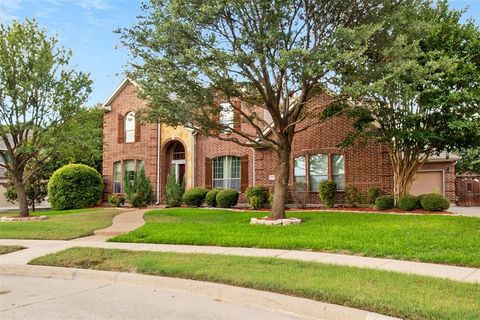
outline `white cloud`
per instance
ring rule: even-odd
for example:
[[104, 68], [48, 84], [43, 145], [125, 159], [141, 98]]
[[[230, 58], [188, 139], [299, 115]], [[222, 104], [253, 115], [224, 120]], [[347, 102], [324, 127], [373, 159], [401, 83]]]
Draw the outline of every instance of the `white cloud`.
[[88, 9], [104, 10], [110, 8], [110, 6], [108, 2], [104, 0], [76, 0], [77, 4], [83, 8]]

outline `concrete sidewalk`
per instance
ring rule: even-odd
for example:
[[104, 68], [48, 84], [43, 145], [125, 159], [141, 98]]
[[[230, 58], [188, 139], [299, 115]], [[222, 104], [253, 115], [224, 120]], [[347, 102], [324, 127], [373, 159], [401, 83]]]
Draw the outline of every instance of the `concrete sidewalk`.
[[389, 259], [375, 258], [320, 252], [312, 252], [293, 250], [228, 247], [202, 246], [158, 244], [120, 243], [96, 241], [69, 241], [47, 240], [32, 240], [0, 239], [0, 245], [18, 245], [28, 248], [23, 250], [0, 256], [0, 264], [19, 265], [24, 265], [33, 259], [48, 254], [73, 247], [85, 247], [115, 249], [138, 251], [172, 252], [189, 253], [200, 253], [258, 257], [272, 257], [286, 259], [351, 266], [406, 273], [442, 278], [471, 283], [480, 283], [480, 269], [476, 268], [454, 266]]

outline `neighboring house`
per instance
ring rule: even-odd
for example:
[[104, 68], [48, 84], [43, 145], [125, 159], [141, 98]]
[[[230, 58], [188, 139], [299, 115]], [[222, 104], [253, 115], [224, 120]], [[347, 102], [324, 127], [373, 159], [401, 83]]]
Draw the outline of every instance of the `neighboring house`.
[[[9, 203], [8, 203], [4, 195], [4, 194], [6, 190], [5, 185], [7, 181], [5, 174], [6, 174], [6, 169], [0, 166], [0, 206], [3, 206], [11, 204]], [[6, 150], [5, 144], [0, 139], [0, 150]], [[0, 156], [0, 164], [3, 164], [3, 160]]]
[[[236, 189], [243, 193], [247, 187], [259, 184], [268, 187], [272, 185], [275, 179], [275, 156], [271, 150], [250, 148], [196, 134], [191, 130], [181, 127], [174, 128], [161, 124], [144, 124], [140, 126], [135, 119], [135, 112], [144, 107], [146, 102], [136, 96], [136, 86], [126, 78], [103, 105], [107, 110], [104, 119], [104, 141], [103, 174], [106, 185], [106, 193], [121, 193], [123, 189], [123, 174], [132, 175], [142, 166], [153, 183], [157, 200], [161, 202], [165, 189], [166, 177], [171, 171], [175, 172], [178, 179], [184, 179], [187, 188], [202, 186], [208, 188], [219, 187]], [[386, 193], [393, 193], [393, 174], [386, 148], [379, 144], [369, 144], [365, 148], [355, 147], [348, 147], [343, 150], [337, 147], [351, 129], [351, 123], [347, 118], [337, 117], [320, 124], [316, 124], [295, 136], [292, 150], [290, 183], [293, 191], [295, 185], [300, 183], [307, 186], [307, 203], [312, 204], [319, 204], [317, 188], [320, 181], [324, 179], [333, 179], [337, 184], [340, 202], [345, 185], [354, 185], [363, 192], [372, 187], [379, 187]], [[411, 191], [412, 195], [436, 191], [445, 195], [453, 202], [455, 198], [455, 175], [454, 166], [458, 157], [441, 155], [437, 157], [432, 157], [419, 173]], [[312, 98], [308, 103], [312, 106], [320, 106], [328, 104], [328, 97], [319, 95]], [[220, 115], [220, 121], [232, 122], [239, 120], [225, 107], [225, 112]], [[237, 122], [233, 126], [241, 126], [241, 130], [250, 130], [248, 124]], [[240, 201], [246, 200], [242, 193]]]

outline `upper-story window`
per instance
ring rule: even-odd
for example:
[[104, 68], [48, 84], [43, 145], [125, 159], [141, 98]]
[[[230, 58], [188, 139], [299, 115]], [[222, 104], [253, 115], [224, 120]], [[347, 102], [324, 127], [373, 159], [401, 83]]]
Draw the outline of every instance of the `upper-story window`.
[[222, 157], [218, 157], [213, 159], [213, 188], [223, 188], [227, 189], [230, 188], [239, 191], [241, 190], [241, 173], [240, 158], [233, 156], [226, 156]]
[[135, 129], [136, 125], [135, 120], [135, 114], [134, 112], [130, 112], [126, 114], [125, 119], [125, 123], [124, 127], [125, 131], [125, 141], [126, 143], [135, 142]]
[[219, 123], [225, 128], [221, 131], [225, 133], [226, 133], [231, 131], [233, 127], [234, 123], [234, 109], [232, 104], [230, 103], [221, 103], [220, 106], [221, 107]]

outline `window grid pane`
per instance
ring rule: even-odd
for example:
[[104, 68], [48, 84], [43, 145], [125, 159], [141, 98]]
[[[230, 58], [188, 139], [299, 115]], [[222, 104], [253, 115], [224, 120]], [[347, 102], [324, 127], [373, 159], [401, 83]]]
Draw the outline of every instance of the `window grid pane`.
[[314, 192], [318, 191], [318, 188], [321, 181], [328, 179], [328, 155], [324, 154], [318, 154], [314, 155], [311, 155], [309, 159], [309, 175], [310, 173], [309, 185], [310, 191]]
[[122, 177], [121, 170], [121, 162], [115, 162], [114, 165], [114, 178], [113, 189], [113, 193], [121, 193], [121, 175]]
[[304, 187], [306, 183], [306, 160], [304, 156], [299, 156], [301, 157], [296, 157], [294, 160], [294, 185], [295, 191], [300, 192], [305, 191]]
[[344, 190], [345, 186], [345, 182], [344, 161], [344, 156], [342, 155], [333, 155], [332, 158], [332, 174], [333, 180], [336, 184], [337, 190]]
[[134, 142], [135, 140], [135, 113], [133, 112], [129, 112], [125, 117], [125, 123], [124, 128], [125, 126], [125, 142]]
[[213, 186], [215, 188], [230, 188], [235, 190], [240, 191], [241, 185], [240, 158], [236, 157], [224, 156], [226, 157], [218, 157], [213, 159], [213, 170], [212, 174]]

